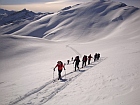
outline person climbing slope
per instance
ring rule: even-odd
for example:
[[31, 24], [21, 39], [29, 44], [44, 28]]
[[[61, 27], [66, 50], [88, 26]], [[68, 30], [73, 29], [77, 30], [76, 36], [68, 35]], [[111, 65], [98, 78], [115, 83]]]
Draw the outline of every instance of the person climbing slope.
[[91, 55], [91, 53], [88, 57], [88, 66], [90, 64], [91, 58], [93, 58]]
[[87, 58], [86, 54], [85, 56], [84, 54], [82, 61], [82, 68], [86, 66]]
[[65, 71], [66, 70], [64, 65], [63, 65], [62, 61], [58, 61], [56, 66], [55, 66], [54, 70], [55, 72], [55, 68], [58, 67], [58, 81], [60, 79], [61, 80], [62, 79], [61, 74], [63, 67]]
[[75, 72], [77, 67], [79, 70], [79, 63], [80, 61], [79, 56], [76, 56], [73, 63], [75, 62]]

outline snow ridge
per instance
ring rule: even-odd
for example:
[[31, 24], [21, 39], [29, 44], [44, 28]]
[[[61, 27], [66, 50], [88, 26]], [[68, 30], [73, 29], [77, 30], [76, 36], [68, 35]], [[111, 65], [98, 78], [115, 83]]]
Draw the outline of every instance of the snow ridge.
[[[51, 40], [76, 41], [84, 41], [85, 39], [84, 37], [88, 34], [87, 38], [88, 37], [90, 37], [90, 40], [85, 40], [87, 41], [91, 41], [97, 39], [99, 39], [105, 37], [109, 34], [116, 29], [113, 27], [118, 27], [119, 25], [125, 21], [137, 11], [139, 10], [138, 8], [127, 6], [126, 4], [117, 2], [109, 1], [101, 1], [97, 0], [87, 3], [85, 3], [73, 6], [67, 7], [63, 9], [57, 13], [47, 16], [45, 16], [42, 18], [27, 25], [21, 29], [17, 31], [12, 33], [14, 35], [23, 35], [36, 37], [45, 38]], [[111, 27], [112, 29], [112, 31], [108, 31]], [[106, 35], [102, 34], [104, 33], [105, 30]], [[31, 30], [27, 30], [30, 28], [32, 28]]]

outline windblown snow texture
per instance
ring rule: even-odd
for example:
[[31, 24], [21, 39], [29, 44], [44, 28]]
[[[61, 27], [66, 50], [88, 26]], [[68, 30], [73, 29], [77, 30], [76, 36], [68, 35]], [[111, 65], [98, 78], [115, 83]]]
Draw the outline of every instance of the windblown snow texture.
[[[7, 23], [0, 26], [0, 97], [0, 105], [65, 105], [139, 105], [140, 101], [139, 99], [140, 95], [140, 64], [139, 66], [140, 58], [140, 29], [139, 31], [140, 23], [140, 10], [134, 7], [128, 6], [123, 3], [115, 2], [108, 0], [94, 0], [94, 1], [67, 7], [55, 13], [43, 16], [32, 20], [26, 18], [24, 21], [18, 20], [18, 22]], [[93, 57], [95, 53], [100, 53], [101, 57], [98, 61], [94, 62], [92, 58], [91, 64], [83, 68], [82, 68], [82, 56], [91, 54]], [[58, 76], [58, 72], [53, 70], [58, 60], [60, 60], [66, 64], [69, 59], [71, 64], [65, 65], [66, 71], [62, 71], [63, 81], [57, 80]], [[70, 58], [77, 56], [79, 54], [81, 62], [79, 63], [80, 71], [74, 72], [74, 65]], [[55, 82], [52, 82], [54, 78]]]

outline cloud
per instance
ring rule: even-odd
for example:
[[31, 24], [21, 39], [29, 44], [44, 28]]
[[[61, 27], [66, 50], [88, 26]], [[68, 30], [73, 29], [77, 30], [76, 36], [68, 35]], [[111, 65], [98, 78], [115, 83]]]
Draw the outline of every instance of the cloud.
[[0, 7], [7, 10], [12, 10], [17, 11], [21, 10], [25, 8], [32, 11], [37, 12], [54, 12], [60, 9], [58, 6], [53, 7], [51, 6], [47, 6], [43, 3], [39, 3], [41, 4], [29, 4], [15, 5], [1, 5]]
[[51, 2], [53, 1], [50, 2], [46, 2], [45, 4], [55, 4], [64, 3], [66, 1], [62, 0], [58, 0], [56, 1]]
[[48, 2], [39, 3], [25, 4], [11, 5], [0, 5], [1, 8], [8, 10], [13, 10], [17, 11], [21, 10], [25, 8], [32, 11], [37, 12], [56, 12], [60, 10], [65, 7], [74, 5], [78, 2], [66, 2], [66, 0], [56, 0], [58, 1]]
[[[23, 0], [0, 0], [0, 8], [6, 9], [9, 10], [14, 10], [18, 11], [23, 9], [25, 8], [32, 11], [37, 12], [56, 12], [60, 10], [65, 7], [74, 5], [82, 2], [87, 2], [92, 0]], [[135, 2], [124, 0], [113, 0], [116, 1], [122, 1], [129, 5], [131, 5], [132, 4], [136, 6], [138, 4], [140, 4], [140, 1], [136, 0], [134, 0]], [[9, 2], [9, 4], [4, 5], [3, 6], [1, 2], [3, 1], [4, 3], [4, 1], [7, 2], [5, 1]], [[14, 2], [15, 2], [18, 1], [18, 3], [20, 2], [19, 1], [22, 3], [20, 4], [15, 4]], [[13, 1], [13, 2], [12, 6], [10, 3], [12, 1]], [[136, 3], [134, 4], [132, 3]], [[28, 2], [29, 1], [31, 2]]]
[[56, 0], [0, 0], [0, 4], [3, 5], [18, 5], [29, 4], [42, 3], [49, 2], [58, 1]]

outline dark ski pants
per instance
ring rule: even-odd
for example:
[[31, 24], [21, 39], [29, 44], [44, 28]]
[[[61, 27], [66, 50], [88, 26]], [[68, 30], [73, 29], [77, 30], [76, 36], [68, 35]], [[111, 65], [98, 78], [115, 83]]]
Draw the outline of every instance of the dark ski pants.
[[75, 63], [75, 72], [77, 67], [79, 70], [79, 63]]
[[89, 66], [91, 60], [89, 58], [88, 63]]
[[61, 74], [62, 70], [58, 70], [58, 80], [61, 79], [62, 79]]
[[86, 61], [83, 61], [82, 63], [82, 67], [86, 66]]

